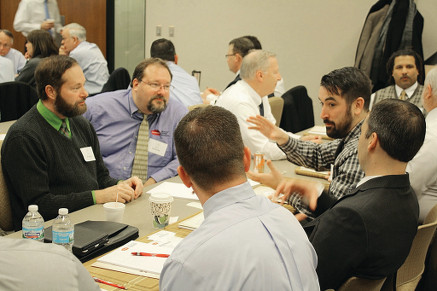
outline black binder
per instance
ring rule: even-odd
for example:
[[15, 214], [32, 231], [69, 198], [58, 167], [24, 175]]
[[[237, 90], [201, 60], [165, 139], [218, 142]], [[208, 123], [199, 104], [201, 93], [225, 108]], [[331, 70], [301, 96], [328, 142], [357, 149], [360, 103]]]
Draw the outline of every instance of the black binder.
[[[120, 246], [131, 240], [133, 240], [139, 237], [139, 233], [138, 228], [121, 223], [108, 221], [91, 221], [90, 220], [74, 225], [74, 236], [73, 253], [81, 262], [85, 262], [97, 256], [107, 252]], [[52, 242], [52, 227], [47, 227], [44, 232], [45, 242]]]

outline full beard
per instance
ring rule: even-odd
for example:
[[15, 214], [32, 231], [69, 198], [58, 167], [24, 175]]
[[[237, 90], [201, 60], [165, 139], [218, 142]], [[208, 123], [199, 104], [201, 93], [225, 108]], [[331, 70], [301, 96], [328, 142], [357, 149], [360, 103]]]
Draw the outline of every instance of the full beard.
[[58, 94], [56, 99], [54, 103], [54, 106], [57, 112], [61, 114], [66, 117], [74, 117], [80, 115], [81, 115], [86, 112], [87, 108], [86, 103], [82, 104], [84, 105], [80, 105], [78, 104], [84, 101], [81, 101], [77, 102], [73, 105], [68, 104], [63, 97], [59, 94]]

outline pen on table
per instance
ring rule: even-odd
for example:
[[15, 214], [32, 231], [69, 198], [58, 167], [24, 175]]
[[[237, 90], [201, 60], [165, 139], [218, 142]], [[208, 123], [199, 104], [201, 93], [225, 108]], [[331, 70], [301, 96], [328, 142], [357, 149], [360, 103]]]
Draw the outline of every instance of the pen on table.
[[95, 281], [96, 282], [104, 284], [115, 287], [121, 289], [127, 290], [127, 288], [125, 287], [111, 282], [105, 281], [96, 277], [93, 277], [93, 278]]
[[171, 255], [167, 254], [159, 254], [155, 253], [139, 252], [133, 252], [130, 254], [137, 256], [147, 256], [156, 257], [167, 258]]

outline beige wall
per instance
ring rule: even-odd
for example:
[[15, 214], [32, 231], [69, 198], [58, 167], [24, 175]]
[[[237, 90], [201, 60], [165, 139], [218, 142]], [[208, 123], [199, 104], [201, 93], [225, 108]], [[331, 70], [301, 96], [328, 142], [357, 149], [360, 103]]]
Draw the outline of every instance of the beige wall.
[[[224, 56], [227, 51], [227, 44], [233, 38], [249, 34], [256, 35], [260, 40], [264, 48], [277, 54], [286, 89], [299, 85], [305, 85], [314, 101], [315, 121], [320, 124], [320, 107], [317, 97], [320, 78], [324, 74], [336, 68], [353, 65], [357, 43], [367, 13], [376, 0], [362, 0], [358, 1], [344, 0], [273, 0], [269, 1], [259, 0], [223, 0], [219, 1], [209, 0], [146, 0], [145, 47], [146, 57], [150, 56], [149, 51], [151, 43], [158, 38], [155, 34], [157, 24], [162, 26], [162, 37], [169, 38], [174, 42], [180, 60], [179, 64], [189, 72], [196, 70], [202, 70], [201, 90], [208, 86], [222, 90], [230, 80], [234, 78], [233, 74], [228, 70]], [[437, 6], [434, 0], [416, 0], [417, 6], [425, 19], [423, 38], [425, 59], [437, 50], [437, 40], [433, 28], [437, 27]], [[175, 37], [169, 37], [169, 26], [175, 26]]]

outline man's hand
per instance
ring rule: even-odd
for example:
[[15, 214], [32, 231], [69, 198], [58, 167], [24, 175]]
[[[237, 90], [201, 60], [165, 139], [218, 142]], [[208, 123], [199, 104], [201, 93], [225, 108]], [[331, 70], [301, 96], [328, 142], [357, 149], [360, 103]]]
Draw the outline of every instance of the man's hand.
[[295, 179], [283, 179], [279, 184], [272, 198], [273, 201], [277, 201], [280, 194], [285, 194], [280, 198], [282, 204], [291, 194], [296, 192], [300, 194], [303, 198], [309, 201], [309, 207], [313, 212], [317, 206], [317, 200], [319, 196], [319, 188], [315, 184], [308, 181]]
[[[136, 176], [132, 176], [132, 177], [120, 183], [127, 183], [133, 190], [134, 188], [135, 198], [136, 199], [142, 195], [143, 191], [143, 184], [141, 180]], [[150, 177], [149, 181], [151, 179]]]
[[65, 51], [65, 48], [62, 44], [59, 48], [59, 55], [68, 55], [66, 56], [70, 55]]
[[201, 93], [201, 97], [204, 104], [210, 104], [211, 100], [210, 101], [207, 97], [212, 94], [212, 95], [219, 96], [220, 94], [221, 93], [217, 90], [212, 88], [207, 88]]
[[282, 174], [281, 174], [273, 164], [271, 160], [267, 160], [266, 163], [267, 165], [270, 169], [270, 173], [257, 173], [250, 171], [247, 172], [247, 177], [253, 180], [272, 188], [275, 189], [279, 184], [283, 178]]
[[278, 143], [279, 145], [283, 145], [288, 141], [289, 137], [287, 134], [278, 127], [264, 117], [263, 117], [259, 115], [255, 115], [257, 116], [252, 116], [247, 119], [248, 122], [253, 124], [253, 126], [249, 126], [248, 128], [257, 130], [269, 139], [274, 141]]
[[45, 20], [45, 21], [41, 23], [41, 29], [46, 30], [48, 30], [54, 27], [54, 22], [51, 20]]
[[[100, 190], [95, 190], [95, 195], [96, 203], [100, 204], [101, 203], [116, 201], [124, 203], [129, 202], [141, 196], [143, 189], [143, 183], [139, 178], [134, 176], [113, 186]], [[117, 193], [118, 195], [118, 201], [117, 198]]]
[[144, 183], [144, 187], [148, 186], [149, 185], [155, 184], [157, 182], [151, 177]]

